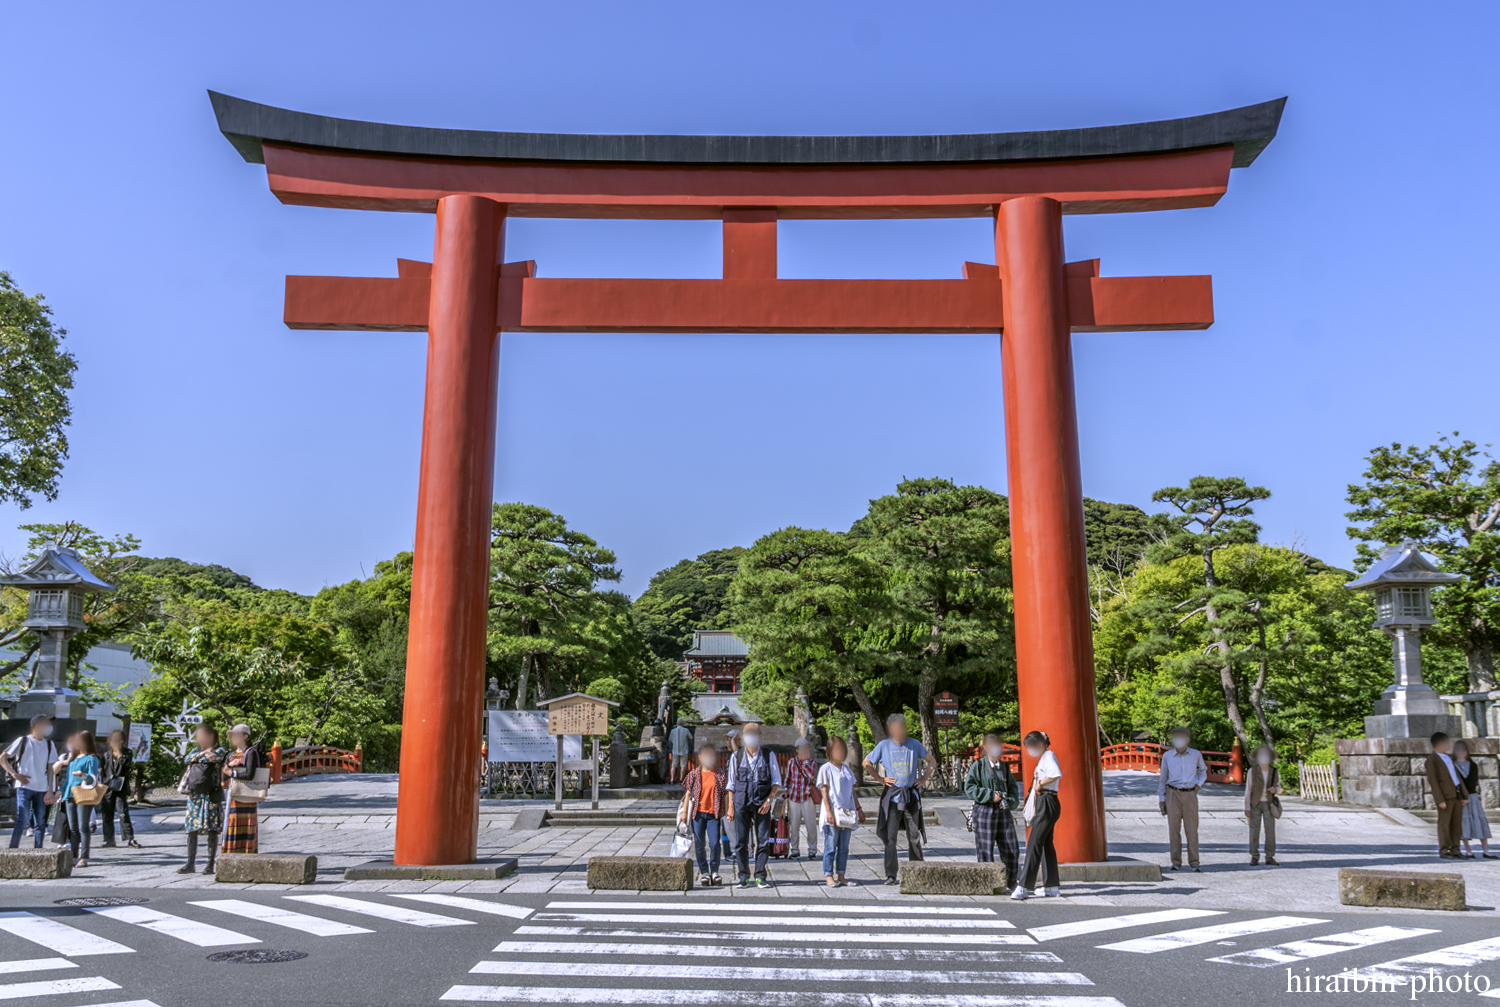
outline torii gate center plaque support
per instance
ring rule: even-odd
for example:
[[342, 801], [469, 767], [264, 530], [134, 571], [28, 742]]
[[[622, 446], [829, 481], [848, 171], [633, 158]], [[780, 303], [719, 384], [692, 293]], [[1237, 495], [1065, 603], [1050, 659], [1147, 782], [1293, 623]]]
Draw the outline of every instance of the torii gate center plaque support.
[[[397, 278], [287, 277], [284, 320], [290, 328], [428, 332], [428, 353], [395, 857], [399, 865], [471, 863], [477, 855], [479, 745], [454, 744], [454, 728], [478, 723], [482, 701], [500, 332], [1000, 333], [1012, 538], [1021, 729], [1047, 731], [1064, 772], [1056, 848], [1068, 863], [1107, 859], [1086, 575], [1082, 493], [1070, 332], [1206, 329], [1213, 321], [1210, 277], [1101, 277], [1098, 261], [1065, 262], [1061, 215], [1210, 207], [1226, 192], [1231, 168], [1248, 166], [1275, 135], [1285, 99], [1199, 117], [1123, 126], [1025, 133], [906, 137], [715, 137], [521, 134], [418, 128], [335, 119], [278, 109], [210, 92], [220, 128], [248, 162], [265, 163], [270, 189], [285, 204], [437, 214], [432, 263], [398, 260]], [[778, 280], [776, 223], [781, 219], [965, 217], [994, 217], [997, 266], [967, 263], [955, 280]], [[534, 262], [504, 262], [505, 221], [512, 216], [723, 220], [723, 280], [538, 278]]]

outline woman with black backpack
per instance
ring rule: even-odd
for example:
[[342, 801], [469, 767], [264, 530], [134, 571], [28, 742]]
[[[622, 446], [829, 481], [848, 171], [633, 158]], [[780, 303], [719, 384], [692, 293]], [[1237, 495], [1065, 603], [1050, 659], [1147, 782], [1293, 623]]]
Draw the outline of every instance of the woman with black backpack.
[[178, 788], [188, 799], [183, 828], [188, 836], [188, 861], [177, 873], [188, 874], [194, 872], [200, 834], [207, 834], [207, 862], [203, 874], [214, 874], [219, 834], [223, 827], [223, 791], [221, 780], [227, 752], [219, 743], [217, 730], [205, 724], [197, 727], [194, 738], [199, 750], [190, 754], [186, 760], [187, 766]]

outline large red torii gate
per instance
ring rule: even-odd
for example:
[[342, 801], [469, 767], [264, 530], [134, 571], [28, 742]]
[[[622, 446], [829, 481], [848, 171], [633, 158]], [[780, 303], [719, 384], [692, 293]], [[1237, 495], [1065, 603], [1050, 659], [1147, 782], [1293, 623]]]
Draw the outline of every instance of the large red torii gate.
[[[1231, 168], [1248, 166], [1275, 135], [1285, 99], [1211, 115], [1123, 126], [1023, 133], [904, 137], [801, 137], [556, 135], [434, 129], [342, 120], [285, 110], [209, 92], [221, 130], [247, 161], [265, 164], [271, 190], [283, 203], [356, 209], [437, 213], [433, 262], [398, 261], [397, 278], [287, 277], [284, 321], [292, 328], [429, 332], [395, 862], [408, 865], [465, 864], [477, 856], [479, 749], [452, 740], [455, 726], [475, 723], [481, 713], [500, 332], [844, 332], [1001, 333], [1021, 727], [1048, 731], [1065, 775], [1057, 840], [1060, 858], [1072, 862], [1105, 860], [1106, 844], [1086, 577], [1082, 494], [1070, 332], [1203, 329], [1214, 321], [1208, 276], [1117, 278], [1099, 276], [1098, 260], [1065, 263], [1061, 215], [1211, 206], [1225, 193]], [[997, 266], [967, 263], [958, 280], [778, 280], [777, 220], [994, 216]], [[504, 222], [508, 216], [723, 220], [723, 280], [538, 278], [533, 262], [504, 263]]]

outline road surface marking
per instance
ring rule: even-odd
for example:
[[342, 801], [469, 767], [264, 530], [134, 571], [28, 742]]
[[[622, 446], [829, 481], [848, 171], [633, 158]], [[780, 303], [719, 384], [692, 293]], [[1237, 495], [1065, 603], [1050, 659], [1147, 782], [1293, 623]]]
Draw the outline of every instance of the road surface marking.
[[720, 945], [688, 944], [681, 945], [595, 942], [541, 942], [505, 941], [493, 949], [495, 953], [520, 954], [569, 954], [574, 953], [665, 956], [873, 961], [984, 962], [1032, 962], [1061, 963], [1062, 959], [1053, 953], [1039, 950], [936, 950], [902, 949], [769, 947], [741, 944]]
[[739, 931], [715, 929], [680, 930], [628, 930], [599, 926], [557, 927], [535, 926], [519, 926], [513, 934], [523, 936], [595, 936], [641, 938], [664, 938], [695, 941], [707, 939], [730, 941], [769, 943], [868, 943], [968, 945], [1035, 944], [1034, 940], [1027, 935], [945, 933], [941, 934], [843, 933], [812, 931], [793, 933], [784, 929], [773, 931]]
[[467, 925], [477, 925], [474, 921], [466, 920], [413, 910], [402, 907], [331, 895], [299, 895], [286, 898], [372, 916], [396, 922], [425, 927], [437, 927]]
[[[861, 982], [974, 983], [1094, 985], [1086, 976], [1072, 972], [908, 970], [886, 969], [869, 971], [842, 969], [747, 967], [714, 965], [709, 973], [717, 979], [732, 980], [790, 982]], [[560, 962], [495, 962], [485, 961], [471, 969], [471, 973], [573, 977], [672, 979], [702, 978], [705, 974], [702, 964], [648, 964]]]
[[1184, 930], [1099, 946], [1100, 948], [1150, 954], [1242, 936], [1301, 926], [1329, 923], [1326, 919], [1279, 916]]
[[688, 898], [674, 902], [614, 902], [597, 900], [585, 902], [558, 901], [548, 903], [546, 909], [623, 909], [644, 910], [785, 912], [789, 908], [814, 908], [820, 914], [843, 913], [879, 915], [894, 914], [980, 916], [996, 916], [994, 909], [982, 908], [904, 906], [888, 906], [877, 902], [855, 905], [828, 905], [824, 903], [792, 903], [783, 907], [769, 900], [722, 903], [695, 903]]
[[0, 962], [0, 974], [7, 974], [63, 968], [75, 968], [79, 967], [76, 963], [70, 962], [63, 958], [53, 958], [19, 960]]
[[[746, 913], [710, 915], [580, 913], [539, 913], [533, 919], [538, 922], [588, 922], [654, 924], [720, 924], [746, 926], [759, 925], [781, 927], [801, 922], [798, 917], [784, 912], [775, 915], [754, 915]], [[823, 919], [817, 924], [822, 927], [857, 927], [971, 929], [1013, 928], [1012, 923], [1002, 920], [946, 919]]]
[[161, 1007], [153, 1001], [143, 999], [124, 1002], [111, 1002], [102, 1004], [88, 1005], [88, 1007]]
[[385, 893], [397, 898], [419, 901], [519, 919], [524, 919], [531, 915], [535, 910], [525, 907], [496, 902], [445, 894], [430, 893], [414, 894], [405, 894]]
[[1432, 969], [1442, 973], [1446, 967], [1466, 968], [1500, 959], [1500, 938], [1491, 938], [1449, 947], [1356, 970], [1358, 975], [1391, 978], [1404, 984], [1407, 975], [1420, 975]]
[[272, 906], [267, 906], [242, 900], [229, 899], [192, 902], [190, 904], [221, 911], [261, 922], [287, 927], [319, 936], [334, 936], [375, 932], [368, 929]]
[[[455, 985], [439, 999], [446, 1001], [598, 1004], [711, 1005], [725, 1004], [735, 1007], [785, 1007], [790, 1000], [802, 1007], [954, 1007], [952, 994], [926, 995], [904, 994], [717, 990], [649, 989], [605, 989], [594, 987], [544, 987]], [[965, 1007], [1124, 1007], [1117, 998], [1102, 996], [964, 995]]]
[[89, 977], [39, 981], [0, 985], [0, 1000], [16, 999], [37, 996], [105, 990], [120, 989], [119, 985], [101, 977]]
[[41, 917], [25, 911], [0, 912], [0, 929], [49, 949], [63, 956], [72, 957], [100, 954], [133, 953], [134, 949], [62, 923], [54, 919]]
[[85, 911], [104, 917], [131, 924], [202, 947], [210, 947], [250, 943], [262, 943], [258, 939], [229, 930], [157, 911], [138, 905], [90, 908]]
[[1227, 963], [1256, 967], [1271, 967], [1392, 941], [1441, 932], [1434, 929], [1383, 926], [1326, 936], [1212, 958], [1207, 961]]
[[1222, 911], [1190, 909], [1174, 909], [1168, 910], [1099, 918], [1032, 928], [1027, 931], [1039, 941], [1043, 941], [1151, 924], [1217, 915], [1224, 915]]

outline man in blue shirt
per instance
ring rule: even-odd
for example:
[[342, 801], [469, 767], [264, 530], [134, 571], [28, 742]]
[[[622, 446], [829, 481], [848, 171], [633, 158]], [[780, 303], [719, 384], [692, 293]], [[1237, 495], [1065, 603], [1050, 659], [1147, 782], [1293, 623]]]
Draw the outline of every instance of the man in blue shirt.
[[1201, 752], [1189, 746], [1190, 735], [1187, 727], [1178, 727], [1171, 732], [1171, 747], [1162, 751], [1158, 793], [1160, 813], [1168, 818], [1171, 871], [1179, 870], [1182, 865], [1182, 833], [1186, 834], [1189, 865], [1194, 872], [1200, 872], [1198, 791], [1206, 781], [1207, 769]]
[[884, 781], [876, 832], [884, 842], [885, 885], [898, 884], [897, 838], [904, 827], [906, 832], [909, 861], [923, 861], [922, 842], [925, 838], [922, 816], [920, 789], [937, 767], [936, 759], [922, 743], [908, 737], [906, 720], [903, 714], [893, 714], [885, 721], [888, 737], [880, 742], [865, 759], [865, 771]]

